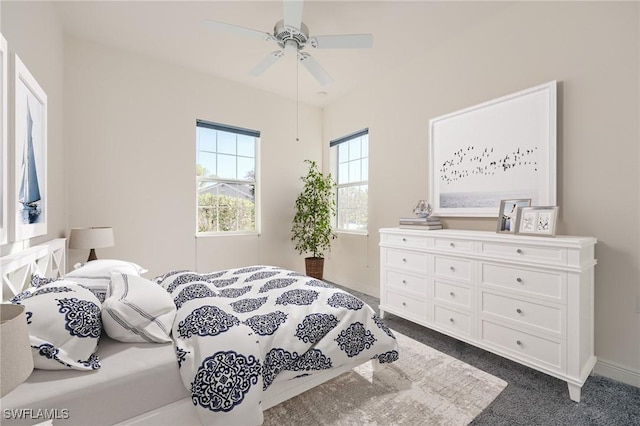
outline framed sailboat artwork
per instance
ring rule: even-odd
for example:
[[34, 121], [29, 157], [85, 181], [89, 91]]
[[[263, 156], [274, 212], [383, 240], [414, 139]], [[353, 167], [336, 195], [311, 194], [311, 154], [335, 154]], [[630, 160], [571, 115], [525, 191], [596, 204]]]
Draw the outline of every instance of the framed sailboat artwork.
[[43, 90], [18, 56], [14, 54], [15, 102], [15, 197], [15, 240], [18, 241], [46, 234], [47, 229], [47, 96]]
[[8, 113], [8, 59], [7, 42], [0, 33], [0, 93], [1, 97], [0, 110], [0, 164], [1, 168], [0, 175], [0, 245], [8, 243], [8, 145], [7, 131], [8, 123], [7, 119]]

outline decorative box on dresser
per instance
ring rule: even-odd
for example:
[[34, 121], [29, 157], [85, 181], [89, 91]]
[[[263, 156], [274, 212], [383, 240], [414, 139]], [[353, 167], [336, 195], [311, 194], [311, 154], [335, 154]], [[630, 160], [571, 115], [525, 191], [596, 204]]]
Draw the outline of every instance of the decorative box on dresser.
[[596, 359], [594, 352], [594, 251], [596, 239], [591, 237], [556, 236], [552, 238], [527, 236], [480, 231], [440, 230], [429, 231], [399, 228], [380, 229], [380, 315], [389, 312], [566, 381], [571, 399], [579, 403], [582, 386], [593, 369]]

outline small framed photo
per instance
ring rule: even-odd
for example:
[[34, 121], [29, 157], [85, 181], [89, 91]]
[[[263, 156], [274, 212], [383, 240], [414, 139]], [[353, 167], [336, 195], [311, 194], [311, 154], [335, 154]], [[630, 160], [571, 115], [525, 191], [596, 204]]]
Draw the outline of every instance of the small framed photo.
[[516, 225], [516, 233], [523, 235], [548, 236], [555, 236], [558, 213], [559, 207], [555, 206], [540, 206], [538, 207], [524, 207], [518, 210]]
[[516, 228], [517, 216], [519, 209], [530, 206], [531, 204], [531, 199], [504, 199], [506, 200], [501, 200], [498, 217], [497, 230], [498, 233], [515, 233]]

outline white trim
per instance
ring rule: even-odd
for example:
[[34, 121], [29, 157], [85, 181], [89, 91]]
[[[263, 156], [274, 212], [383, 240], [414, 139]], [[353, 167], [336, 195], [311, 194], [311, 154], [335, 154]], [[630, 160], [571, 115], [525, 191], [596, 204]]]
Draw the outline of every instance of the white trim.
[[9, 218], [8, 213], [9, 208], [8, 199], [8, 180], [9, 176], [8, 171], [8, 83], [8, 49], [6, 40], [0, 33], [0, 64], [1, 68], [0, 75], [0, 97], [1, 101], [0, 110], [0, 165], [2, 169], [0, 172], [0, 190], [1, 194], [0, 199], [0, 245], [8, 243], [8, 222]]
[[602, 376], [633, 386], [640, 388], [640, 371], [634, 371], [626, 367], [611, 361], [599, 358], [594, 368], [593, 373]]
[[335, 232], [338, 234], [356, 235], [363, 236], [369, 236], [369, 231], [367, 230], [357, 230], [339, 229], [335, 229]]
[[34, 273], [50, 278], [58, 278], [64, 275], [66, 271], [66, 238], [57, 238], [44, 243], [0, 258], [0, 279], [2, 286], [0, 292], [0, 296], [3, 302], [15, 296], [31, 285], [31, 278]]

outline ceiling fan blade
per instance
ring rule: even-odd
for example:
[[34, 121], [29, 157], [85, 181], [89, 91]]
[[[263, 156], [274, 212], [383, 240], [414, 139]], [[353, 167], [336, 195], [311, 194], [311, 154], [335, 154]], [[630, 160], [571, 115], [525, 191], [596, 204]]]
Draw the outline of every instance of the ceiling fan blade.
[[203, 22], [203, 24], [206, 28], [217, 31], [221, 31], [247, 37], [257, 38], [266, 41], [274, 39], [271, 34], [257, 30], [252, 29], [239, 26], [222, 22], [205, 19]]
[[326, 86], [333, 82], [333, 79], [329, 75], [315, 59], [310, 55], [306, 53], [302, 52], [298, 52], [298, 59], [312, 75], [322, 86]]
[[280, 50], [276, 51], [270, 53], [261, 61], [250, 71], [250, 75], [254, 76], [258, 76], [260, 75], [276, 62], [284, 55], [284, 51]]
[[303, 0], [283, 0], [284, 12], [284, 25], [286, 26], [293, 27], [299, 30], [301, 29], [302, 16], [303, 8]]
[[373, 48], [373, 34], [353, 34], [351, 35], [328, 35], [311, 37], [309, 41], [312, 47], [320, 49], [340, 49]]

